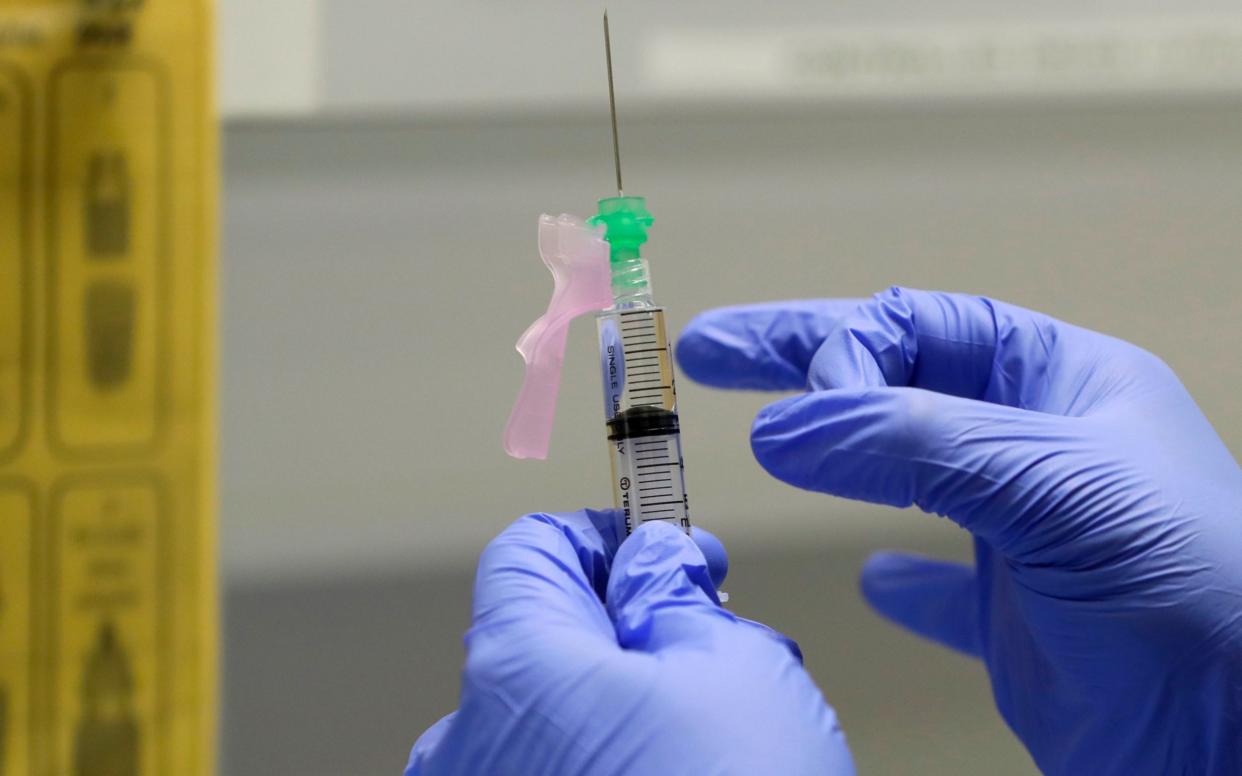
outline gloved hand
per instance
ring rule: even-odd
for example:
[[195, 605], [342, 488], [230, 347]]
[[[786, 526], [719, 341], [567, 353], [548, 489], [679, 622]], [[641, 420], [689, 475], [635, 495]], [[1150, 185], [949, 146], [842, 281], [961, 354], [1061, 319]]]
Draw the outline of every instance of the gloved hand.
[[[703, 552], [682, 531], [662, 523], [644, 525], [618, 548], [619, 513], [587, 511], [523, 516], [489, 545], [479, 563], [459, 710], [430, 728], [413, 747], [406, 776], [479, 776], [739, 774], [854, 774], [852, 762], [834, 714], [801, 665], [796, 646], [766, 627], [736, 617], [720, 606]], [[699, 543], [718, 545], [711, 536], [698, 535]]]
[[875, 555], [863, 569], [862, 593], [882, 614], [924, 636], [984, 660], [999, 710], [1045, 772], [1052, 774], [1242, 774], [1242, 472], [1171, 370], [1155, 356], [1127, 343], [1006, 304], [978, 297], [893, 289], [868, 301], [799, 302], [717, 310], [696, 318], [681, 337], [677, 354], [685, 375], [717, 387], [807, 390], [763, 408], [754, 422], [751, 443], [758, 461], [775, 477], [802, 488], [947, 516], [975, 535], [975, 567], [891, 553]]

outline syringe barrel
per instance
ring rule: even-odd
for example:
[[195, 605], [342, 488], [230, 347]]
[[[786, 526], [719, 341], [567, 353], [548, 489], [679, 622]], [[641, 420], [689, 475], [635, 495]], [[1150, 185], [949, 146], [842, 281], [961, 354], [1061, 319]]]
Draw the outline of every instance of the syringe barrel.
[[610, 455], [615, 505], [623, 511], [628, 533], [647, 521], [669, 522], [690, 531], [671, 349], [665, 330], [663, 309], [639, 301], [628, 307], [619, 307], [600, 313], [597, 319], [604, 394], [605, 422]]

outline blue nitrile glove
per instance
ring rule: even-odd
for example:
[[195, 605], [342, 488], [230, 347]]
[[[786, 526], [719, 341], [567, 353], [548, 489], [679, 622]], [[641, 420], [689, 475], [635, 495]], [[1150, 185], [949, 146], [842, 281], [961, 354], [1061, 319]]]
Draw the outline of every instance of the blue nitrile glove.
[[[479, 564], [459, 710], [429, 729], [413, 747], [406, 776], [508, 776], [639, 776], [787, 774], [853, 774], [852, 761], [834, 714], [802, 666], [795, 645], [766, 627], [738, 618], [720, 606], [703, 551], [681, 531], [664, 523], [645, 524], [618, 548], [619, 513], [586, 511], [564, 514], [534, 514], [520, 518], [487, 547]], [[721, 564], [724, 552], [712, 536], [695, 536]]]
[[682, 335], [677, 353], [685, 375], [718, 387], [808, 390], [761, 410], [751, 431], [754, 454], [770, 474], [799, 487], [893, 506], [912, 506], [950, 518], [975, 535], [976, 563], [971, 567], [887, 552], [873, 557], [863, 570], [862, 592], [881, 613], [924, 636], [985, 660], [999, 710], [1045, 772], [1053, 774], [1242, 774], [1242, 472], [1175, 375], [1158, 358], [1133, 345], [1000, 302], [960, 295], [893, 289], [870, 300], [803, 302], [716, 310], [696, 318]]

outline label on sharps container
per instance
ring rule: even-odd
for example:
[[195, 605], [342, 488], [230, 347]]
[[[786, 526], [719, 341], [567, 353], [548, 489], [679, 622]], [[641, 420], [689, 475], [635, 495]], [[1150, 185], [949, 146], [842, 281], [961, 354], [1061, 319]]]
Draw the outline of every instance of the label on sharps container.
[[216, 122], [213, 103], [212, 18], [208, 0], [0, 0], [0, 776], [207, 776], [214, 773], [216, 637], [214, 479]]

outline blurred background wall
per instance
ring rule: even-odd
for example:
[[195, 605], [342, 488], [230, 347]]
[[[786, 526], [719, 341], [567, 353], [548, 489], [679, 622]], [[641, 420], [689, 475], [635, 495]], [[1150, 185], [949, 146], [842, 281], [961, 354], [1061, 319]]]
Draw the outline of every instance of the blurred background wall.
[[[225, 613], [223, 773], [397, 774], [417, 733], [454, 706], [474, 559], [487, 540], [520, 513], [605, 504], [609, 500], [591, 325], [581, 322], [571, 337], [551, 458], [543, 463], [507, 459], [498, 442], [521, 372], [513, 340], [544, 307], [552, 285], [534, 250], [535, 220], [541, 211], [588, 213], [613, 182], [598, 11], [591, 3], [224, 1], [221, 7], [221, 92], [224, 120], [221, 532]], [[1242, 18], [1228, 2], [1051, 4], [944, 2], [932, 9], [916, 3], [659, 3], [651, 0], [612, 7], [626, 190], [646, 195], [657, 219], [649, 251], [657, 290], [675, 330], [707, 306], [812, 295], [861, 296], [898, 284], [992, 295], [1129, 339], [1158, 353], [1176, 369], [1235, 453], [1242, 449], [1241, 360], [1238, 356], [1242, 172]], [[1033, 774], [1029, 759], [995, 714], [982, 668], [885, 625], [857, 599], [856, 572], [869, 551], [894, 546], [966, 560], [970, 543], [946, 521], [794, 491], [769, 479], [749, 456], [749, 420], [769, 396], [712, 393], [683, 381], [680, 390], [691, 502], [696, 521], [720, 534], [731, 551], [733, 608], [798, 638], [812, 672], [841, 715], [862, 773]]]

